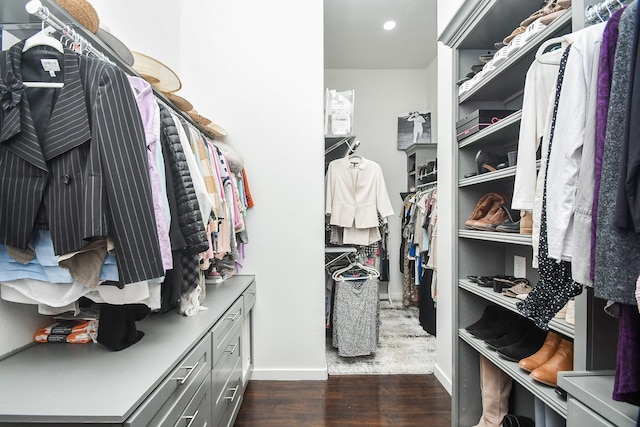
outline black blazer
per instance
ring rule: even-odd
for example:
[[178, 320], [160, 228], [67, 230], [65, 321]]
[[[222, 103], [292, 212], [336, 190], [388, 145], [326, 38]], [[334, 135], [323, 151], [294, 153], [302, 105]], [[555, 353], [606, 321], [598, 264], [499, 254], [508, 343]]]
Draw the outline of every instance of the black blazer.
[[[158, 277], [164, 275], [156, 232], [148, 170], [144, 130], [131, 88], [123, 71], [115, 66], [65, 50], [64, 54], [42, 47], [22, 52], [24, 42], [19, 42], [0, 56], [0, 242], [19, 248], [27, 248], [34, 227], [49, 226], [56, 254], [65, 254], [79, 250], [94, 237], [110, 236], [114, 241], [121, 285]], [[58, 61], [60, 71], [53, 78], [47, 73], [36, 77], [64, 81], [63, 89], [26, 88], [23, 84], [23, 70], [32, 79], [38, 74], [37, 66], [43, 58]]]

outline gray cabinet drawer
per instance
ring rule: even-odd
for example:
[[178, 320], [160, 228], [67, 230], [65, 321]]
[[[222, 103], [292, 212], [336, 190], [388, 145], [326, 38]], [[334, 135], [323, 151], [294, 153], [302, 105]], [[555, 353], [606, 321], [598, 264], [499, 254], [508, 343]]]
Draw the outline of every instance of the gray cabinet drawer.
[[244, 312], [247, 313], [252, 309], [255, 304], [256, 298], [256, 283], [255, 281], [244, 291], [243, 296]]
[[575, 399], [570, 397], [568, 400], [567, 412], [567, 427], [582, 427], [586, 426], [593, 427], [615, 427], [615, 425], [609, 422], [593, 411]]
[[206, 334], [195, 347], [186, 355], [182, 361], [155, 389], [126, 421], [124, 425], [134, 427], [152, 425], [156, 426], [163, 425], [173, 425], [189, 400], [196, 391], [211, 369], [211, 334]]
[[223, 394], [224, 388], [236, 364], [236, 359], [240, 358], [241, 351], [240, 334], [240, 328], [238, 326], [232, 330], [231, 336], [232, 338], [217, 362], [212, 369], [212, 375], [213, 395], [216, 400], [219, 400], [221, 394]]
[[215, 426], [228, 426], [232, 425], [234, 416], [239, 408], [243, 394], [241, 361], [240, 357], [232, 357], [231, 360], [235, 362], [223, 386], [217, 390], [215, 382], [213, 385], [214, 390], [213, 411], [212, 419]]
[[174, 425], [176, 427], [199, 427], [212, 426], [212, 421], [211, 417], [212, 413], [211, 384], [211, 375], [208, 375], [201, 385], [195, 395], [189, 403], [186, 408], [180, 415], [177, 421]]
[[239, 298], [225, 313], [215, 324], [212, 329], [212, 338], [213, 342], [212, 353], [212, 365], [215, 365], [226, 349], [231, 338], [230, 335], [231, 330], [238, 324], [242, 324], [243, 316], [243, 305], [242, 298]]

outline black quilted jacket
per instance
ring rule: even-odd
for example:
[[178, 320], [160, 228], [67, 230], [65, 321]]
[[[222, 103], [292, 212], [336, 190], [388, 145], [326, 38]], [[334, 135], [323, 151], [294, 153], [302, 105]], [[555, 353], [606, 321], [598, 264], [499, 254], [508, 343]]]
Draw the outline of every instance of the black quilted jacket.
[[[161, 134], [161, 143], [166, 162], [171, 176], [167, 176], [167, 186], [174, 185], [175, 205], [177, 205], [177, 212], [172, 211], [172, 223], [177, 220], [183, 239], [184, 247], [180, 248], [184, 254], [196, 254], [208, 250], [208, 241], [203, 225], [193, 181], [189, 172], [187, 162], [174, 121], [168, 109], [160, 104]], [[172, 240], [173, 249], [176, 249], [174, 245]]]

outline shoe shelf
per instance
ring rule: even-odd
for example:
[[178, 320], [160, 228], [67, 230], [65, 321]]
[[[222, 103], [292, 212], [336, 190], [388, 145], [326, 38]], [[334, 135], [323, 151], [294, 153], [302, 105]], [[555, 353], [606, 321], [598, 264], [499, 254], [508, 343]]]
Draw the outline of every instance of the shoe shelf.
[[494, 70], [459, 97], [459, 103], [475, 101], [506, 101], [514, 96], [514, 94], [523, 93], [524, 81], [527, 71], [535, 57], [535, 54], [539, 47], [545, 40], [570, 31], [572, 15], [570, 8], [568, 11], [550, 23], [547, 27], [531, 37], [523, 46], [516, 51]]
[[478, 175], [472, 177], [460, 179], [458, 183], [458, 187], [464, 187], [477, 184], [493, 181], [500, 180], [511, 177], [514, 177], [516, 172], [516, 166], [508, 167], [493, 172], [489, 172]]
[[[459, 287], [497, 305], [499, 305], [512, 311], [518, 313], [516, 306], [516, 302], [520, 301], [519, 299], [507, 297], [501, 293], [495, 292], [494, 293], [493, 288], [480, 286], [477, 284], [465, 279], [459, 279]], [[565, 337], [573, 339], [575, 331], [574, 326], [562, 319], [554, 318], [549, 323], [549, 328], [565, 336]]]
[[[478, 175], [472, 177], [460, 179], [458, 183], [458, 187], [465, 187], [508, 178], [515, 177], [516, 171], [516, 165], [511, 167], [507, 167], [493, 172], [489, 172]], [[539, 170], [541, 163], [540, 159], [536, 163], [536, 170]]]
[[473, 144], [480, 142], [484, 145], [499, 145], [506, 141], [513, 141], [518, 139], [519, 135], [519, 126], [522, 114], [521, 109], [494, 124], [483, 129], [459, 142], [458, 147], [461, 148], [467, 147]]
[[[500, 156], [506, 156], [517, 149], [521, 122], [525, 78], [538, 50], [546, 40], [572, 32], [572, 14], [584, 14], [580, 4], [574, 12], [570, 9], [516, 48], [514, 43], [508, 56], [466, 91], [458, 96], [458, 86], [452, 86], [454, 104], [453, 123], [479, 110], [510, 110], [515, 112], [459, 141], [453, 136], [453, 143], [457, 153], [451, 178], [458, 181], [454, 196], [457, 219], [456, 246], [454, 305], [454, 389], [452, 403], [452, 425], [472, 425], [477, 423], [484, 409], [480, 389], [482, 382], [479, 373], [479, 354], [483, 355], [513, 379], [514, 385], [510, 399], [509, 411], [534, 418], [534, 396], [566, 419], [568, 403], [551, 387], [534, 380], [514, 362], [506, 360], [488, 347], [483, 340], [475, 338], [464, 329], [470, 320], [478, 318], [486, 307], [492, 305], [501, 306], [519, 315], [516, 304], [519, 300], [493, 291], [493, 287], [482, 287], [466, 278], [470, 274], [513, 274], [524, 267], [526, 271], [518, 276], [537, 280], [538, 272], [531, 267], [532, 255], [532, 236], [525, 234], [465, 229], [464, 224], [483, 194], [494, 192], [505, 196], [509, 210], [517, 166], [511, 166], [473, 176], [463, 177], [477, 171], [477, 153], [481, 150]], [[463, 2], [447, 27], [442, 31], [439, 40], [452, 49], [453, 84], [480, 61], [479, 55], [497, 51], [496, 42], [500, 42], [516, 28], [523, 19], [540, 9], [540, 2], [524, 2], [520, 0], [468, 0]], [[568, 338], [574, 338], [581, 333], [563, 319], [552, 319], [548, 327]], [[510, 212], [516, 222], [515, 212]]]
[[567, 403], [561, 396], [556, 393], [555, 388], [536, 381], [531, 378], [528, 373], [520, 368], [517, 362], [513, 362], [500, 357], [497, 352], [487, 347], [483, 340], [474, 337], [464, 329], [459, 329], [458, 334], [461, 340], [465, 342], [488, 359], [515, 381], [517, 382], [533, 395], [542, 401], [560, 415], [566, 419], [567, 415]]
[[463, 229], [458, 231], [458, 237], [461, 238], [489, 241], [503, 243], [519, 245], [530, 246], [532, 242], [531, 235], [516, 233], [512, 233], [488, 231], [470, 230]]

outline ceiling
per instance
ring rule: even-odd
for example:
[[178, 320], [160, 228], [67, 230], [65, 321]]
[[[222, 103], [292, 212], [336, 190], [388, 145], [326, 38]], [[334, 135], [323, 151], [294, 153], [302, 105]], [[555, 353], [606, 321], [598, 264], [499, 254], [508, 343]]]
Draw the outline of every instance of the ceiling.
[[[436, 56], [436, 0], [324, 0], [324, 16], [325, 68], [334, 69], [403, 69], [426, 68]], [[382, 26], [387, 20], [394, 20], [397, 24], [396, 28], [390, 31], [384, 30]]]

